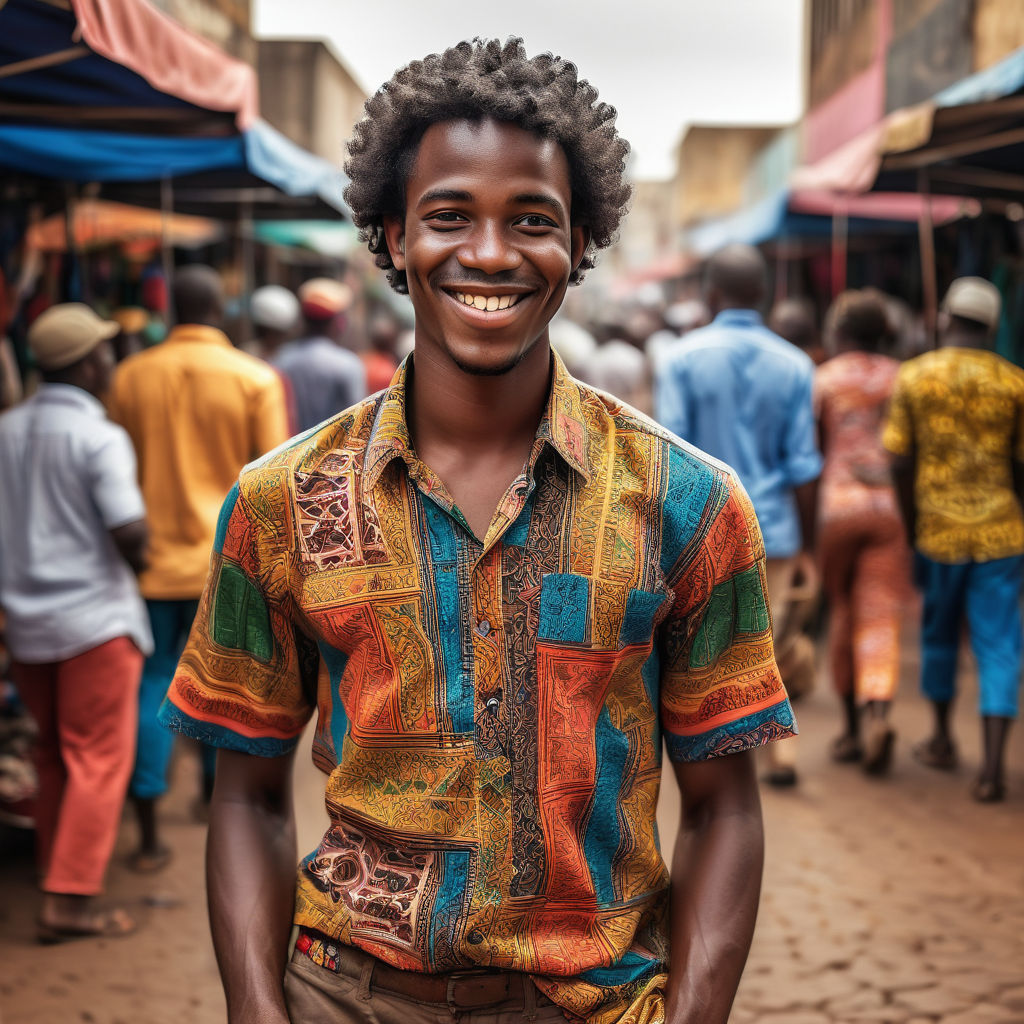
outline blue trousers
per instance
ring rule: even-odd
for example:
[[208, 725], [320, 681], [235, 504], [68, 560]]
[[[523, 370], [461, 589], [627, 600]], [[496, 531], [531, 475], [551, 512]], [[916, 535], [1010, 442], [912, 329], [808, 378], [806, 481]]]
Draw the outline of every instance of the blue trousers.
[[[142, 799], [156, 799], [167, 791], [167, 772], [175, 735], [158, 722], [157, 714], [171, 682], [198, 608], [198, 600], [146, 600], [154, 641], [154, 651], [144, 664], [139, 695], [139, 723], [135, 765], [130, 783], [130, 795]], [[213, 776], [217, 750], [204, 745], [202, 749], [203, 772], [208, 778]]]
[[1016, 718], [1022, 665], [1022, 622], [1020, 604], [1024, 556], [953, 565], [935, 562], [917, 553], [915, 571], [923, 593], [922, 654], [922, 691], [932, 701], [947, 702], [953, 700], [961, 624], [966, 616], [971, 645], [978, 667], [981, 712], [983, 716]]

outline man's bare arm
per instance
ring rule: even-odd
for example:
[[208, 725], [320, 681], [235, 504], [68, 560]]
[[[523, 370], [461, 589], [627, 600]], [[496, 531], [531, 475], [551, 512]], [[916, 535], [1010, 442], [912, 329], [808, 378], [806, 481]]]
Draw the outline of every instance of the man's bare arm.
[[293, 753], [279, 758], [265, 758], [223, 750], [218, 755], [215, 787], [210, 807], [207, 852], [207, 886], [213, 940], [227, 1000], [228, 1024], [289, 1024], [283, 994], [283, 980], [293, 909], [296, 862], [296, 844], [291, 784]]
[[761, 809], [752, 753], [748, 751], [700, 763], [678, 763], [674, 765], [682, 796], [682, 816], [672, 865], [670, 974], [668, 984], [666, 1024], [726, 1024], [748, 954], [757, 914], [763, 865], [763, 831]]
[[890, 463], [893, 483], [901, 516], [903, 520], [908, 542], [913, 548], [916, 537], [916, 520], [917, 512], [915, 494], [916, 458], [912, 452], [910, 455], [890, 455]]
[[118, 551], [136, 575], [141, 574], [148, 566], [148, 549], [149, 533], [146, 519], [140, 519], [114, 528], [109, 531], [111, 537]]

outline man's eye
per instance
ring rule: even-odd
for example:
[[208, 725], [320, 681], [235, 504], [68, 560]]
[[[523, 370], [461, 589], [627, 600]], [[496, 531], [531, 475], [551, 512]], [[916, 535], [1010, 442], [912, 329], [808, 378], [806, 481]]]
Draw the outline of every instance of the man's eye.
[[462, 221], [466, 219], [459, 213], [455, 211], [441, 211], [431, 215], [429, 220], [440, 221], [449, 223]]
[[532, 227], [552, 227], [556, 226], [553, 221], [543, 215], [531, 214], [521, 218], [518, 223], [523, 226]]

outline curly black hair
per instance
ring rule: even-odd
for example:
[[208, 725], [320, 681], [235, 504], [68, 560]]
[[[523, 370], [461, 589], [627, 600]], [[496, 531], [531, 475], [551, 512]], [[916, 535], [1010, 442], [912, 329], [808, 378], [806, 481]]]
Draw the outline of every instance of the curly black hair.
[[582, 261], [570, 276], [570, 284], [578, 284], [594, 263], [595, 252], [611, 244], [632, 191], [623, 178], [629, 146], [615, 131], [615, 108], [597, 100], [597, 90], [579, 77], [575, 64], [547, 52], [528, 59], [522, 39], [513, 37], [504, 42], [475, 38], [415, 62], [400, 70], [365, 103], [365, 115], [355, 127], [345, 168], [350, 180], [344, 194], [360, 234], [396, 292], [407, 293], [406, 273], [395, 268], [384, 240], [383, 217], [405, 215], [405, 185], [422, 135], [434, 123], [461, 119], [477, 121], [487, 118], [515, 125], [558, 142], [568, 158], [572, 194], [571, 222], [587, 227], [590, 240]]

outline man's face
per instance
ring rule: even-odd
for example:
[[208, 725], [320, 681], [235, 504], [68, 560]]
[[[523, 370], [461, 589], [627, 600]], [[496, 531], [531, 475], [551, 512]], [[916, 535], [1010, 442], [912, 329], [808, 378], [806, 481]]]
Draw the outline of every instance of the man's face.
[[547, 325], [560, 306], [572, 269], [581, 261], [585, 245], [584, 229], [570, 225], [571, 184], [567, 159], [559, 144], [513, 125], [487, 120], [442, 122], [431, 126], [423, 136], [406, 188], [406, 217], [389, 219], [385, 225], [388, 247], [397, 268], [405, 270], [415, 311], [417, 348], [448, 359], [466, 373], [497, 376], [514, 368], [536, 344], [547, 341]]

